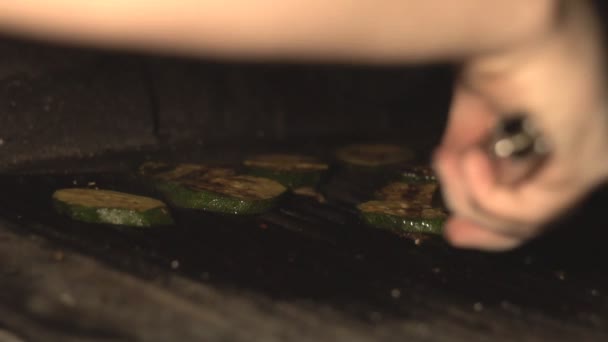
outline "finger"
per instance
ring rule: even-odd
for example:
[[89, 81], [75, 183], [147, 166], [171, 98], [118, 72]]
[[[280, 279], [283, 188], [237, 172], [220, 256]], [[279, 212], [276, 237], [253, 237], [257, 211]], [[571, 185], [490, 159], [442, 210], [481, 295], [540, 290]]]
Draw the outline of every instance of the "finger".
[[[527, 226], [518, 221], [496, 214], [501, 212], [490, 212], [486, 210], [480, 210], [469, 191], [463, 169], [462, 159], [466, 150], [475, 149], [487, 135], [491, 126], [495, 120], [495, 116], [490, 107], [474, 92], [460, 84], [456, 88], [451, 110], [449, 124], [441, 146], [434, 155], [435, 168], [442, 183], [442, 190], [444, 199], [448, 208], [460, 217], [487, 229], [491, 229], [494, 233], [508, 235], [514, 233], [512, 227]], [[524, 231], [527, 236], [531, 234], [522, 229], [516, 232], [520, 236]]]
[[482, 225], [488, 225], [490, 222], [479, 219], [475, 214], [472, 207], [470, 206], [471, 202], [467, 191], [465, 182], [463, 180], [463, 175], [460, 169], [460, 153], [447, 150], [440, 150], [434, 155], [437, 162], [437, 174], [442, 183], [441, 189], [444, 201], [448, 209], [454, 214], [473, 220]]
[[512, 249], [522, 244], [524, 239], [516, 237], [508, 236], [488, 230], [460, 217], [454, 217], [447, 221], [444, 230], [444, 236], [449, 243], [455, 247], [471, 249], [476, 249], [488, 251], [503, 251]]
[[498, 233], [511, 233], [511, 227], [522, 225], [518, 221], [505, 218], [479, 209], [467, 189], [468, 185], [464, 178], [464, 175], [461, 169], [461, 158], [459, 154], [449, 151], [441, 150], [436, 153], [437, 169], [437, 173], [442, 182], [441, 188], [444, 201], [452, 213], [476, 223], [481, 226], [493, 230]]
[[441, 183], [440, 189], [442, 192], [443, 199], [448, 209], [453, 212], [457, 210], [456, 205], [464, 199], [463, 195], [464, 191], [463, 187], [457, 182], [460, 176], [457, 167], [457, 157], [454, 152], [446, 149], [437, 149], [433, 156], [433, 168], [437, 176]]
[[449, 114], [447, 127], [441, 144], [441, 148], [453, 150], [461, 150], [467, 147], [480, 142], [485, 136], [492, 126], [495, 120], [492, 110], [482, 99], [469, 89], [458, 83], [455, 88], [454, 94]]
[[467, 202], [467, 192], [464, 186], [460, 169], [459, 160], [463, 151], [482, 140], [489, 127], [490, 110], [476, 94], [462, 84], [457, 82], [450, 110], [448, 124], [441, 145], [433, 156], [434, 167], [441, 181], [444, 200], [451, 211], [464, 215], [471, 216], [470, 208], [464, 207]]
[[562, 187], [551, 189], [535, 183], [533, 178], [528, 184], [523, 184], [518, 187], [512, 187], [508, 185], [503, 185], [497, 182], [496, 175], [488, 157], [481, 149], [474, 149], [467, 152], [463, 159], [463, 178], [472, 197], [484, 212], [501, 217], [506, 220], [522, 221], [530, 225], [540, 225], [557, 212], [564, 209], [573, 200], [574, 194]]

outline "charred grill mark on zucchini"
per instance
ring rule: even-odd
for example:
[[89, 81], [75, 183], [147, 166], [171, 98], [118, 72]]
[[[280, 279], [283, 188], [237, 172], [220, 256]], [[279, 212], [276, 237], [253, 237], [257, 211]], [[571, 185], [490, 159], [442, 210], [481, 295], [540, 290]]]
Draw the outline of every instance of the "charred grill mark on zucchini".
[[248, 168], [248, 172], [252, 175], [275, 180], [288, 188], [293, 189], [301, 187], [314, 187], [320, 182], [324, 172], [328, 170], [329, 166], [313, 157], [293, 154], [268, 154], [255, 156], [244, 161], [244, 165]]
[[201, 178], [181, 181], [182, 185], [194, 191], [206, 191], [244, 200], [266, 200], [274, 198], [280, 195], [286, 190], [280, 183], [265, 178], [243, 175], [237, 176], [221, 177], [206, 179]]
[[224, 168], [216, 168], [205, 165], [189, 164], [181, 164], [168, 171], [162, 172], [151, 176], [155, 183], [156, 188], [161, 192], [171, 205], [182, 208], [202, 210], [224, 214], [245, 215], [262, 213], [273, 208], [282, 194], [286, 191], [285, 187], [274, 180], [246, 175], [236, 175], [235, 170]]
[[263, 213], [273, 208], [286, 189], [279, 183], [267, 179], [248, 176], [235, 176], [224, 179], [217, 178], [210, 181], [204, 180], [200, 181], [176, 182], [159, 182], [156, 187], [163, 193], [172, 205], [183, 208], [202, 210], [224, 214], [249, 215]]
[[146, 227], [172, 224], [173, 220], [166, 206], [163, 202], [152, 198], [123, 193], [114, 191], [74, 188], [57, 190], [52, 196], [54, 205], [57, 211], [70, 217], [75, 220], [93, 223], [101, 223], [127, 226]]
[[179, 181], [183, 179], [211, 178], [218, 177], [231, 176], [237, 174], [234, 170], [226, 168], [215, 167], [199, 164], [180, 164], [173, 166], [164, 163], [156, 162], [149, 162], [144, 164], [140, 168], [140, 173], [158, 180], [167, 181]]
[[310, 172], [315, 171], [324, 171], [328, 169], [328, 165], [319, 161], [319, 160], [313, 157], [293, 154], [266, 154], [264, 155], [258, 155], [248, 159], [244, 163], [246, 166], [263, 168], [275, 170], [286, 171]]
[[376, 193], [376, 198], [387, 201], [403, 201], [412, 205], [427, 206], [431, 205], [433, 201], [433, 198], [438, 189], [438, 184], [434, 183], [412, 184], [400, 182], [395, 182], [387, 185]]
[[211, 179], [219, 177], [228, 177], [237, 174], [234, 170], [226, 168], [218, 168], [200, 165], [190, 164], [179, 164], [174, 170], [164, 173], [158, 174], [155, 178], [167, 181], [176, 181], [198, 179]]
[[441, 234], [443, 225], [447, 215], [442, 209], [429, 207], [413, 206], [403, 201], [370, 201], [359, 205], [358, 207], [362, 214], [362, 217], [365, 222], [375, 227], [396, 232], [424, 233], [431, 234]]
[[402, 181], [390, 183], [375, 193], [377, 200], [364, 203], [359, 206], [364, 221], [372, 226], [397, 232], [436, 234], [440, 234], [447, 214], [442, 208], [433, 206], [435, 197], [438, 192], [439, 185], [436, 181], [430, 168], [418, 166], [409, 168], [403, 173]]
[[413, 159], [413, 152], [405, 147], [389, 144], [356, 144], [344, 147], [337, 150], [336, 153], [337, 158], [341, 161], [351, 165], [363, 167], [379, 167], [397, 164]]

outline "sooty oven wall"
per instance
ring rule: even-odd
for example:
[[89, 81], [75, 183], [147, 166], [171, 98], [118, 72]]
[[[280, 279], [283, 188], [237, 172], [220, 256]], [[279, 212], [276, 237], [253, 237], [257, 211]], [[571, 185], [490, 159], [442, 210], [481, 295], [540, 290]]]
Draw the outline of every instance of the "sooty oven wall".
[[192, 142], [206, 144], [272, 142], [329, 139], [367, 140], [372, 139], [412, 141], [423, 148], [431, 147], [440, 135], [449, 98], [449, 73], [442, 67], [376, 67], [282, 64], [251, 64], [170, 58], [71, 48], [4, 39], [0, 39], [0, 170], [34, 161], [57, 158], [85, 157], [108, 151], [133, 150], [165, 143]]

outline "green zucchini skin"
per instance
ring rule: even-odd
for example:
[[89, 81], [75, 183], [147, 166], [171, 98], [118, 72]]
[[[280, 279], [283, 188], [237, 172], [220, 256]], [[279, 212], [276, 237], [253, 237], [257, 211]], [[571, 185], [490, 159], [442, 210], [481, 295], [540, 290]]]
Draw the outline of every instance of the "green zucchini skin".
[[53, 203], [54, 207], [58, 213], [63, 214], [74, 220], [88, 223], [99, 224], [107, 224], [136, 227], [149, 227], [167, 225], [172, 225], [174, 222], [167, 208], [163, 207], [155, 208], [141, 212], [125, 208], [98, 208], [72, 204], [53, 199]]
[[[200, 164], [180, 164], [171, 166], [168, 170], [165, 163], [147, 163], [140, 167], [140, 173], [148, 178], [156, 190], [162, 194], [165, 199], [171, 206], [181, 208], [207, 211], [221, 214], [238, 215], [254, 215], [268, 211], [275, 207], [279, 200], [287, 189], [275, 180], [247, 175], [237, 175], [233, 169], [221, 168]], [[155, 170], [163, 170], [156, 173]]]
[[371, 226], [385, 230], [391, 231], [397, 233], [401, 233], [405, 232], [410, 233], [417, 233], [441, 235], [443, 231], [443, 227], [445, 220], [444, 218], [429, 219], [415, 218], [409, 218], [386, 214], [366, 212], [363, 212], [361, 215], [364, 222]]
[[442, 209], [416, 203], [409, 203], [405, 201], [369, 201], [359, 205], [358, 208], [365, 223], [374, 227], [399, 233], [406, 233], [442, 234], [443, 224], [447, 215]]
[[155, 185], [158, 190], [163, 194], [166, 199], [172, 206], [182, 208], [208, 211], [221, 214], [238, 215], [254, 215], [266, 212], [274, 208], [278, 202], [281, 196], [268, 199], [254, 200], [246, 200], [220, 194], [215, 192], [200, 190], [193, 190], [178, 182], [164, 181], [157, 181]]
[[290, 189], [294, 189], [304, 187], [316, 187], [321, 181], [323, 176], [323, 172], [311, 171], [307, 172], [287, 171], [277, 170], [255, 167], [248, 167], [247, 173], [253, 176], [271, 179], [280, 183]]

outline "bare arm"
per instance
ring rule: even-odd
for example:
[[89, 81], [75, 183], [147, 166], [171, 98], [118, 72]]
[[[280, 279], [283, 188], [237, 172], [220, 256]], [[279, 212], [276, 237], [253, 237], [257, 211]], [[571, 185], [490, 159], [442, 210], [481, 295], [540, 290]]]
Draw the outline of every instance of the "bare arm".
[[429, 60], [460, 57], [487, 52], [532, 40], [546, 30], [552, 19], [556, 0], [461, 0], [455, 1], [433, 0], [232, 0], [56, 0], [45, 2], [34, 0], [0, 0], [0, 30], [36, 38], [77, 42], [90, 42], [103, 46], [150, 50], [170, 50], [181, 54], [202, 55], [219, 55], [225, 57], [302, 58], [373, 61], [380, 62]]

